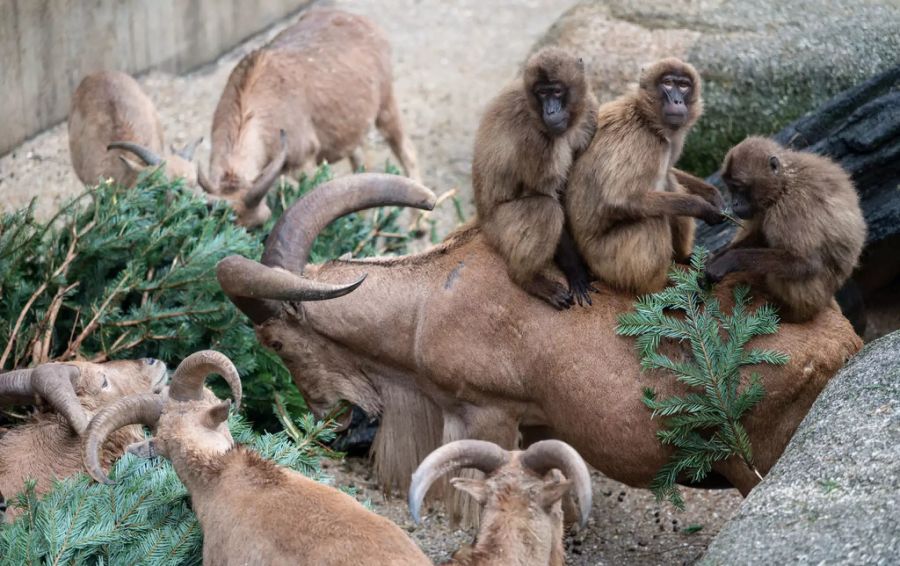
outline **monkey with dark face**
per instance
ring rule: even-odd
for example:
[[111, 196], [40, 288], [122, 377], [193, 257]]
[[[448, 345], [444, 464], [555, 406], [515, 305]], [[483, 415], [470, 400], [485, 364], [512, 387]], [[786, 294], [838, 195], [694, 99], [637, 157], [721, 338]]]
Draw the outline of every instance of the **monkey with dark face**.
[[[597, 103], [589, 89], [582, 61], [557, 48], [546, 48], [533, 55], [526, 64], [522, 77], [508, 86], [488, 105], [477, 132], [473, 160], [473, 186], [479, 223], [486, 239], [505, 261], [510, 278], [524, 290], [558, 309], [568, 308], [575, 301], [589, 303], [590, 277], [571, 240], [566, 233], [563, 203], [568, 175], [573, 161], [589, 144], [594, 131]], [[554, 279], [552, 268], [555, 259], [569, 282], [570, 290]]]
[[682, 260], [689, 255], [693, 246], [694, 227], [692, 218], [699, 218], [710, 224], [722, 223], [722, 198], [714, 187], [673, 167], [681, 153], [685, 137], [702, 112], [700, 76], [692, 66], [675, 58], [666, 58], [642, 71], [638, 91], [601, 106], [598, 112], [596, 133], [588, 149], [576, 163], [569, 181], [566, 211], [576, 243], [589, 268], [601, 280], [617, 289], [638, 293], [654, 292], [663, 288], [673, 256]]
[[706, 275], [711, 282], [717, 282], [730, 272], [749, 272], [761, 276], [768, 291], [781, 305], [779, 313], [787, 322], [802, 322], [810, 319], [833, 302], [834, 295], [851, 274], [859, 259], [866, 238], [866, 227], [855, 188], [847, 173], [838, 165], [826, 157], [785, 149], [774, 141], [751, 136], [730, 150], [723, 163], [722, 176], [732, 195], [734, 214], [746, 221], [728, 248], [709, 262]]

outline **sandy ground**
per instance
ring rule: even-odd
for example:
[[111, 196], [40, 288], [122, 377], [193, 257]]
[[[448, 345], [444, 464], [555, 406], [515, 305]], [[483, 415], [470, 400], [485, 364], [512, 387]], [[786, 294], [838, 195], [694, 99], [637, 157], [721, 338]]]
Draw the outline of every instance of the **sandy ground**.
[[[514, 73], [536, 39], [575, 0], [379, 0], [340, 0], [325, 3], [368, 15], [384, 27], [393, 40], [396, 88], [406, 127], [416, 146], [425, 182], [437, 192], [457, 188], [466, 210], [471, 215], [470, 165], [473, 139], [482, 107]], [[678, 564], [695, 562], [712, 537], [740, 504], [740, 497], [732, 490], [716, 492], [686, 490], [687, 512], [679, 513], [668, 505], [657, 505], [648, 491], [630, 489], [595, 473], [593, 514], [587, 531], [567, 539], [570, 564]], [[140, 82], [157, 105], [166, 130], [167, 143], [183, 144], [200, 136], [208, 137], [196, 154], [205, 166], [209, 154], [208, 134], [215, 105], [230, 72], [239, 59], [290, 23], [285, 22], [241, 45], [212, 64], [184, 77], [152, 72], [140, 78]], [[82, 189], [70, 167], [65, 123], [35, 137], [0, 159], [0, 205], [5, 210], [22, 206], [37, 195], [40, 215], [47, 217], [66, 199]], [[375, 510], [404, 526], [433, 559], [444, 559], [462, 543], [471, 539], [473, 533], [452, 529], [438, 509], [429, 514], [422, 527], [412, 526], [403, 499], [385, 499], [375, 487], [366, 462], [357, 458], [330, 466], [338, 484], [358, 487], [362, 499], [370, 499]], [[366, 153], [370, 167], [379, 170], [391, 155], [378, 134], [373, 131]], [[457, 220], [450, 205], [437, 213], [440, 234], [446, 234]], [[695, 524], [703, 528], [690, 535], [684, 529]], [[347, 164], [340, 164], [337, 173], [347, 171]]]
[[[735, 490], [710, 490], [682, 489], [687, 509], [682, 513], [665, 503], [657, 503], [649, 491], [628, 488], [593, 471], [593, 510], [586, 529], [579, 533], [566, 535], [567, 564], [574, 566], [603, 565], [658, 565], [691, 564], [701, 557], [712, 538], [737, 509], [741, 499]], [[426, 511], [421, 525], [415, 525], [411, 520], [405, 500], [397, 497], [386, 498], [375, 483], [366, 459], [349, 458], [343, 462], [330, 462], [326, 469], [338, 485], [356, 488], [359, 500], [368, 501], [374, 511], [389, 518], [406, 530], [429, 557], [437, 562], [447, 559], [460, 545], [472, 542], [475, 532], [453, 528], [438, 505]]]

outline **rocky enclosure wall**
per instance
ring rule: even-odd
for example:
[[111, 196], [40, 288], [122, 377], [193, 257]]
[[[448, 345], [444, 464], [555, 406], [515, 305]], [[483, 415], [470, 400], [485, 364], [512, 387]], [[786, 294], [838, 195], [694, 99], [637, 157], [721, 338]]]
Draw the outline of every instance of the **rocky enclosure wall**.
[[5, 154], [24, 140], [65, 118], [68, 113], [70, 97], [83, 75], [102, 69], [115, 69], [135, 74], [154, 68], [181, 73], [209, 62], [255, 33], [309, 4], [310, 0], [97, 0], [0, 0], [0, 107], [4, 127], [0, 129], [0, 155]]

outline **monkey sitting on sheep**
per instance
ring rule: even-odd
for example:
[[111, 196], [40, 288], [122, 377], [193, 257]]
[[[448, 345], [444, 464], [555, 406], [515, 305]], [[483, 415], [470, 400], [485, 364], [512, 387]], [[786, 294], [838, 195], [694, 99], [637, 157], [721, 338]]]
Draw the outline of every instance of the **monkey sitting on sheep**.
[[501, 566], [506, 564], [520, 566], [562, 566], [565, 562], [563, 543], [563, 515], [561, 499], [572, 487], [578, 499], [581, 527], [585, 525], [590, 513], [592, 498], [591, 482], [588, 468], [578, 453], [569, 445], [557, 440], [547, 440], [535, 443], [524, 451], [508, 451], [491, 442], [470, 439], [451, 442], [437, 449], [424, 459], [413, 475], [409, 493], [410, 510], [415, 522], [419, 522], [424, 498], [430, 486], [442, 476], [463, 468], [474, 468], [487, 474], [485, 479], [453, 478], [451, 485], [472, 495], [484, 508], [480, 529], [473, 546], [461, 548], [447, 564], [462, 566]]
[[227, 357], [215, 351], [202, 351], [189, 356], [178, 366], [167, 393], [160, 395], [138, 395], [125, 398], [96, 415], [89, 425], [83, 447], [85, 467], [96, 481], [110, 483], [98, 458], [98, 448], [111, 433], [123, 426], [140, 423], [155, 427], [154, 438], [129, 448], [134, 452], [146, 456], [158, 454], [168, 458], [191, 495], [192, 505], [204, 533], [203, 563], [219, 565], [284, 564], [346, 565], [351, 564], [405, 565], [430, 564], [427, 558], [399, 527], [365, 508], [350, 496], [262, 458], [252, 450], [235, 444], [227, 425], [230, 401], [222, 402], [203, 386], [208, 374], [219, 373], [229, 382], [236, 407], [241, 403], [241, 385], [237, 370]]
[[[0, 491], [9, 497], [21, 491], [28, 479], [36, 479], [36, 492], [41, 495], [50, 489], [54, 478], [61, 479], [83, 471], [80, 440], [93, 413], [127, 395], [162, 390], [166, 376], [166, 365], [160, 361], [148, 358], [140, 360], [121, 360], [101, 364], [84, 362], [48, 363], [32, 369], [14, 370], [0, 374], [0, 406], [33, 404], [37, 401], [48, 404], [52, 411], [35, 412], [25, 423], [12, 428], [0, 437]], [[122, 455], [127, 445], [144, 438], [140, 427], [128, 427], [111, 436], [103, 445], [102, 458], [104, 463], [110, 463]], [[10, 520], [19, 513], [11, 507], [6, 514]]]
[[717, 282], [730, 272], [748, 272], [761, 276], [767, 290], [780, 305], [780, 316], [788, 322], [803, 322], [809, 320], [833, 302], [833, 296], [850, 276], [857, 263], [865, 242], [866, 226], [855, 188], [848, 174], [837, 164], [825, 157], [806, 152], [791, 151], [770, 140], [759, 137], [749, 137], [729, 151], [723, 163], [722, 178], [732, 194], [734, 214], [746, 221], [728, 248], [708, 262], [706, 276], [712, 282]]
[[[172, 178], [184, 178], [189, 185], [197, 185], [197, 168], [191, 161], [194, 153], [202, 138], [170, 154], [164, 154], [164, 134], [156, 107], [134, 79], [125, 73], [114, 71], [102, 71], [87, 76], [81, 82], [73, 95], [68, 123], [70, 157], [77, 176], [84, 184], [93, 185], [101, 179], [110, 178], [124, 186], [131, 186], [136, 182], [138, 173], [147, 167], [156, 166], [165, 161], [167, 175]], [[133, 161], [135, 156], [141, 161]]]

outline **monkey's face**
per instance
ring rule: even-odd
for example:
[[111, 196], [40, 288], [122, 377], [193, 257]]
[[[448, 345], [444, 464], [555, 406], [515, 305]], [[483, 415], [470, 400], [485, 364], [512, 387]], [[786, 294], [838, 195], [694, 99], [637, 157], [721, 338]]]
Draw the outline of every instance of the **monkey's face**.
[[661, 120], [670, 128], [677, 129], [685, 125], [689, 118], [689, 110], [688, 106], [691, 102], [693, 91], [693, 81], [689, 76], [678, 73], [669, 73], [661, 77], [657, 86], [658, 96], [660, 103], [660, 112]]
[[774, 153], [778, 147], [774, 142], [760, 138], [749, 138], [733, 148], [726, 156], [721, 173], [722, 180], [727, 186], [731, 195], [734, 214], [739, 218], [748, 219], [762, 212], [773, 204], [781, 193], [783, 185], [782, 164], [779, 157]]
[[568, 89], [560, 82], [553, 81], [537, 83], [534, 88], [532, 93], [541, 109], [541, 118], [547, 130], [551, 135], [558, 136], [566, 132], [569, 122], [569, 112], [567, 106]]

